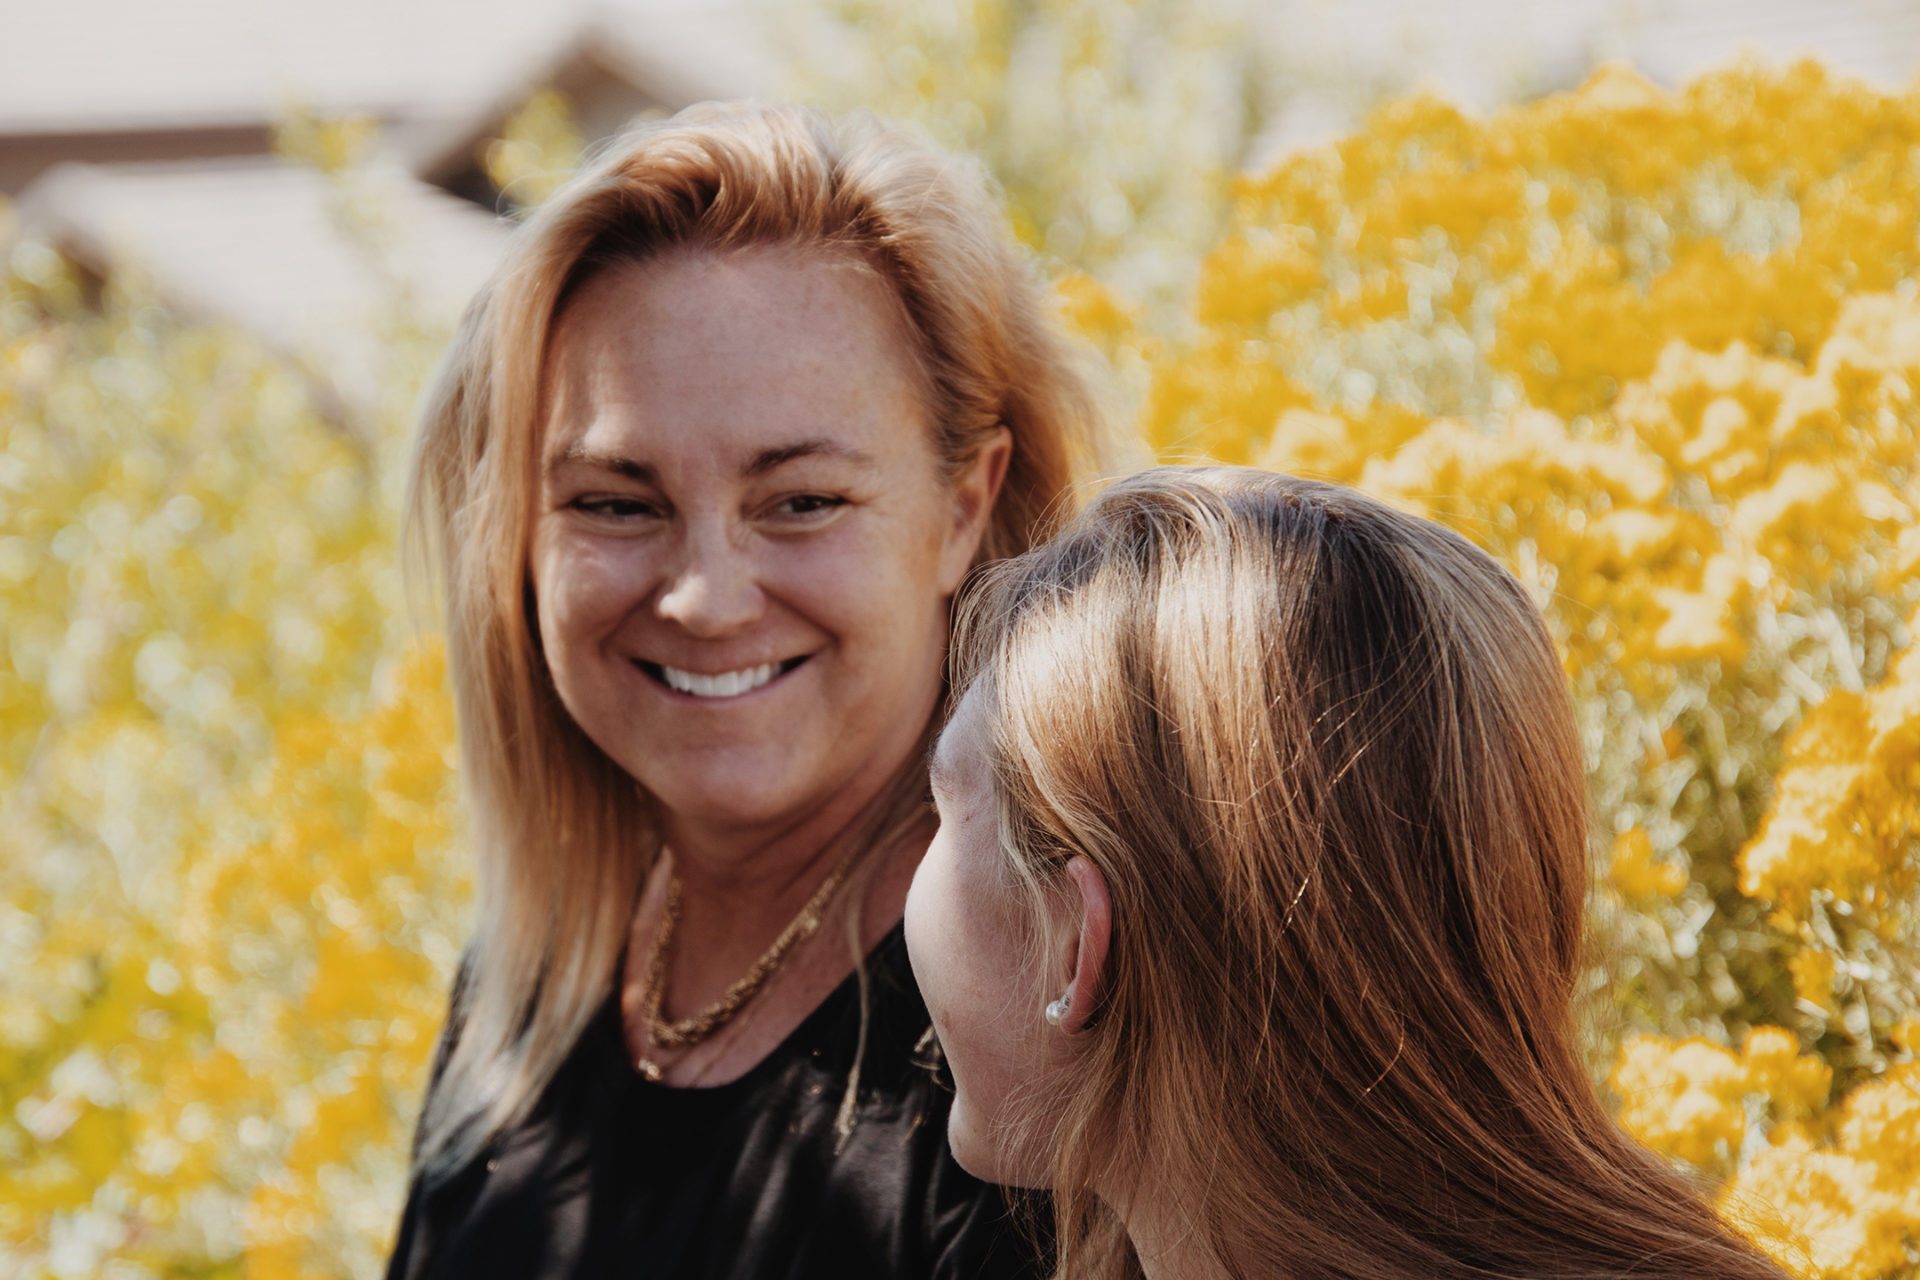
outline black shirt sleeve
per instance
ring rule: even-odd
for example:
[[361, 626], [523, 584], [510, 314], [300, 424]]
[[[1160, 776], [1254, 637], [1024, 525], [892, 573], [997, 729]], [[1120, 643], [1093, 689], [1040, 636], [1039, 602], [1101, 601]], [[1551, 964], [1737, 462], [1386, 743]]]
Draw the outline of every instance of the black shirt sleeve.
[[469, 983], [469, 958], [464, 952], [455, 973], [448, 997], [448, 1010], [431, 1059], [428, 1081], [415, 1125], [411, 1148], [408, 1192], [386, 1274], [389, 1280], [396, 1280], [415, 1273], [414, 1256], [421, 1244], [423, 1196], [421, 1160], [425, 1137], [427, 1113], [459, 1035], [463, 1000]]

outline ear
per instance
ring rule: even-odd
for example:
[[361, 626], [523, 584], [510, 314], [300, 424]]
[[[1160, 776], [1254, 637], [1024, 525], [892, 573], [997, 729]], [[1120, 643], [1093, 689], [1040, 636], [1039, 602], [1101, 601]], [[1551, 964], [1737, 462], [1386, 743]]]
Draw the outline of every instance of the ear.
[[1086, 1026], [1102, 990], [1111, 931], [1111, 903], [1107, 883], [1096, 865], [1084, 855], [1075, 855], [1065, 866], [1066, 877], [1077, 899], [1079, 930], [1070, 959], [1071, 973], [1065, 992], [1069, 1003], [1060, 1028], [1070, 1034], [1077, 1033]]
[[1012, 450], [1012, 435], [1004, 424], [996, 427], [962, 472], [953, 481], [953, 519], [942, 552], [940, 569], [943, 594], [952, 595], [973, 563], [1009, 467]]

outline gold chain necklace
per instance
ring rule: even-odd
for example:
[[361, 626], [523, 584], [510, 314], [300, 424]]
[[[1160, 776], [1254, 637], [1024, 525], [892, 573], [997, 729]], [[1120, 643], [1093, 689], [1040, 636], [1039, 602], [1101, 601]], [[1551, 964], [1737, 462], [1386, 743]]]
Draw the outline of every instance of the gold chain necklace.
[[[849, 856], [827, 877], [785, 929], [739, 980], [710, 1005], [691, 1016], [671, 1022], [662, 1017], [661, 1010], [672, 938], [679, 915], [681, 887], [677, 874], [670, 873], [661, 921], [650, 954], [640, 1010], [648, 1039], [653, 1048], [681, 1049], [700, 1043], [729, 1021], [760, 989], [793, 948], [808, 938], [819, 928], [825, 908], [850, 872], [854, 859]], [[637, 1056], [635, 1066], [648, 1081], [659, 1081], [664, 1069], [650, 1056]]]

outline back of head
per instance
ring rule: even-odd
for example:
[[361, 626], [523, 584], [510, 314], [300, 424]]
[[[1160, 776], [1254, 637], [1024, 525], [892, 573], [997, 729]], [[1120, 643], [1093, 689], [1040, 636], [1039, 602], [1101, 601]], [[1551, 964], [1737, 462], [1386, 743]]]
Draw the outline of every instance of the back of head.
[[1165, 470], [1116, 484], [1053, 544], [996, 567], [969, 604], [960, 657], [984, 698], [1004, 848], [1037, 900], [1068, 856], [1090, 857], [1112, 893], [1113, 933], [1100, 997], [1062, 1114], [1031, 1120], [1053, 1131], [1063, 1254], [1115, 1261], [1114, 1224], [1083, 1194], [1128, 1170], [1150, 1170], [1234, 1275], [1610, 1275], [1657, 1257], [1674, 1274], [1779, 1274], [1722, 1229], [1680, 1181], [1623, 1138], [1600, 1107], [1578, 1051], [1570, 1004], [1581, 958], [1587, 816], [1582, 758], [1564, 677], [1539, 613], [1513, 577], [1457, 535], [1338, 487], [1244, 469]]
[[508, 258], [471, 306], [426, 406], [413, 475], [412, 534], [443, 581], [449, 660], [457, 698], [470, 836], [478, 851], [478, 916], [457, 1014], [463, 1027], [430, 1101], [423, 1151], [437, 1171], [451, 1169], [531, 1104], [605, 991], [638, 886], [659, 850], [647, 796], [571, 722], [552, 687], [530, 621], [530, 534], [540, 479], [540, 431], [549, 353], [557, 320], [584, 283], [606, 269], [667, 254], [769, 249], [836, 256], [887, 284], [926, 394], [936, 456], [956, 475], [1003, 426], [1011, 436], [1012, 456], [979, 553], [984, 560], [1030, 547], [1100, 445], [1091, 395], [1027, 258], [1013, 242], [983, 170], [869, 117], [832, 118], [803, 108], [708, 103], [617, 137], [517, 230]]

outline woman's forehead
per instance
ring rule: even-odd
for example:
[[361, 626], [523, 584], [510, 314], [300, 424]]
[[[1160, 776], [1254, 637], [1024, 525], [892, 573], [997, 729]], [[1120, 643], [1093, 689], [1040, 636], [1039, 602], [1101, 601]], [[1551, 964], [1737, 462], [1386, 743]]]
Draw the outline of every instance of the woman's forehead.
[[713, 260], [678, 258], [621, 265], [588, 282], [557, 328], [546, 380], [545, 449], [546, 457], [570, 453], [614, 454], [696, 447], [727, 456], [727, 469], [766, 470], [773, 455], [871, 461], [930, 441], [918, 370], [911, 350], [886, 308], [886, 285], [867, 272], [842, 270], [785, 250]]
[[745, 371], [776, 357], [790, 366], [817, 364], [836, 369], [843, 361], [885, 357], [915, 368], [913, 345], [898, 293], [876, 270], [852, 256], [774, 246], [761, 246], [721, 252], [679, 248], [658, 256], [613, 263], [591, 274], [565, 303], [554, 321], [550, 356], [572, 367], [691, 362], [704, 368], [729, 359]]

